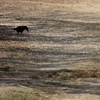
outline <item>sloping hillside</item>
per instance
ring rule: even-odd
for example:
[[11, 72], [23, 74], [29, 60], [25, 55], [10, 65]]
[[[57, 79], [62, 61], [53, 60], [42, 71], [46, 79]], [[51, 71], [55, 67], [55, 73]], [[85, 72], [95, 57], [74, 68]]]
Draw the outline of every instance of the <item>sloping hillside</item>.
[[[26, 100], [33, 100], [34, 96], [37, 98], [35, 100], [43, 99], [44, 100], [49, 100], [46, 98], [51, 98], [50, 100], [66, 100], [67, 97], [70, 100], [85, 100], [100, 100], [100, 58], [100, 11], [99, 0], [0, 0], [0, 91], [1, 95], [0, 96], [0, 100], [8, 100], [7, 98], [9, 97], [9, 100], [17, 100], [21, 98], [20, 100], [25, 100], [27, 96], [27, 98], [32, 98]], [[12, 29], [20, 25], [26, 25], [29, 29], [29, 33], [25, 31], [21, 34], [17, 34], [17, 32]], [[15, 99], [16, 96], [19, 97]]]

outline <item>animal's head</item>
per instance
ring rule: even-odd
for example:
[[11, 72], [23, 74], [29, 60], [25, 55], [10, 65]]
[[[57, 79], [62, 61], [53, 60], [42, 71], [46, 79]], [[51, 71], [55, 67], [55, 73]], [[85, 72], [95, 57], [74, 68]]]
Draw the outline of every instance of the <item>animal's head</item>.
[[26, 29], [28, 33], [29, 31], [28, 27], [27, 26]]
[[16, 30], [16, 28], [14, 28], [11, 30]]

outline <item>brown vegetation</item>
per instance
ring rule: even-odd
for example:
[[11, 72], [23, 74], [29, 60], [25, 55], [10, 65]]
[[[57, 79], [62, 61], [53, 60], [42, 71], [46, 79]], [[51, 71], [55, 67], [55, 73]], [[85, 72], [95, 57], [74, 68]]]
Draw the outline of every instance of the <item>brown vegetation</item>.
[[[100, 90], [100, 84], [99, 86], [100, 80], [100, 45], [100, 5], [99, 7], [100, 1], [98, 0], [0, 0], [0, 30], [0, 91], [0, 100], [34, 100], [36, 96], [36, 100], [43, 99], [49, 100], [49, 94], [52, 100], [66, 100], [67, 97], [69, 100], [74, 98], [74, 100], [99, 100]], [[29, 27], [30, 33], [16, 34], [16, 32], [12, 30], [15, 26], [26, 25]], [[27, 90], [23, 89], [23, 86], [27, 87]], [[56, 94], [55, 98], [51, 97]], [[42, 92], [44, 95], [46, 96], [42, 96]], [[38, 89], [41, 90], [39, 93]], [[5, 95], [2, 94], [3, 91]], [[36, 93], [33, 92], [36, 91]], [[7, 93], [6, 91], [7, 88]]]
[[47, 79], [60, 80], [65, 80], [73, 78], [73, 79], [76, 78], [100, 78], [100, 70], [59, 70], [61, 71], [57, 71], [51, 72], [53, 71], [49, 72], [41, 72], [35, 73], [31, 76], [30, 77], [30, 78], [37, 79]]

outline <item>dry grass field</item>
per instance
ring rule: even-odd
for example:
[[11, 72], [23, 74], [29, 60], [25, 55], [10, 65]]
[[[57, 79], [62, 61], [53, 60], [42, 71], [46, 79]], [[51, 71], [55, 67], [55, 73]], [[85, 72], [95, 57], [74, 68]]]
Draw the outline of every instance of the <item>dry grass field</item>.
[[[0, 3], [0, 100], [91, 100], [100, 100], [100, 67], [100, 24], [100, 0], [1, 0]], [[25, 31], [21, 34], [17, 34], [17, 32], [12, 29], [20, 25], [25, 25], [29, 27], [29, 33]]]

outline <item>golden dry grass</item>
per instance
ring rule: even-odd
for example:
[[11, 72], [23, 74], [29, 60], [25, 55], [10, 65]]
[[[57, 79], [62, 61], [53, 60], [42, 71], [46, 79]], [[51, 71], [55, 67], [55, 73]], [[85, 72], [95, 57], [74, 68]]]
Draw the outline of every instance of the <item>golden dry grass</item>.
[[[100, 46], [98, 46], [100, 43], [99, 35], [100, 25], [99, 26], [100, 20], [99, 21], [100, 13], [100, 8], [99, 6], [100, 2], [97, 0], [55, 0], [22, 0], [24, 1], [18, 0], [1, 0], [0, 3], [0, 35], [0, 71], [1, 83], [0, 90], [1, 96], [0, 100], [34, 100], [32, 99], [41, 100], [66, 100], [66, 98], [69, 100], [79, 100], [90, 100], [90, 98], [94, 100], [99, 100], [99, 88], [100, 68], [99, 70], [100, 62], [99, 64], [100, 56], [99, 58], [100, 50]], [[25, 31], [23, 35], [16, 35], [16, 33], [11, 29], [19, 25], [26, 25], [30, 28], [30, 33], [26, 33]], [[19, 87], [15, 86], [15, 87], [8, 85], [15, 85], [17, 84], [21, 84], [28, 87], [19, 86]]]
[[51, 100], [49, 94], [47, 97], [46, 94], [41, 91], [37, 89], [27, 88], [29, 87], [22, 86], [18, 85], [20, 86], [14, 86], [2, 87], [4, 86], [0, 87], [0, 100], [40, 100], [38, 99], [45, 100]]

